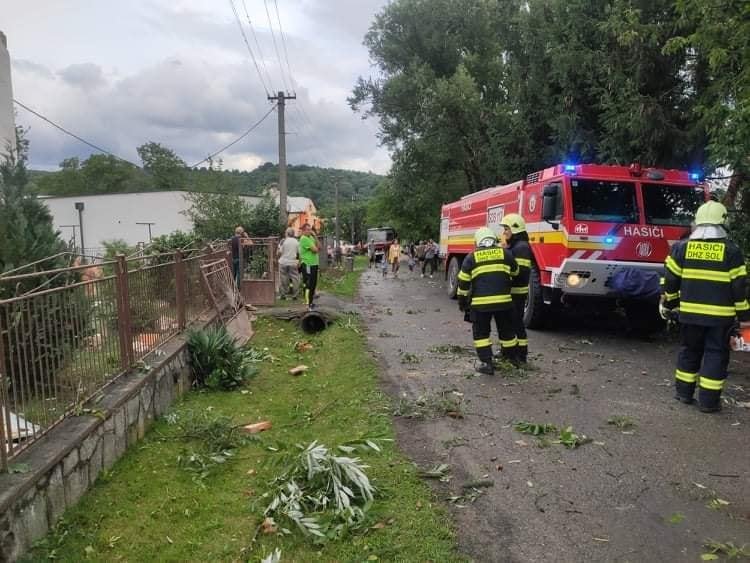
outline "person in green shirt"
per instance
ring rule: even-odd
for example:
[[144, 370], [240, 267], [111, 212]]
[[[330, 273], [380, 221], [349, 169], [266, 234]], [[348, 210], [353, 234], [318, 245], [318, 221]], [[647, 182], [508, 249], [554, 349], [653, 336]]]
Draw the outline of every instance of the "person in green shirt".
[[313, 302], [317, 283], [319, 263], [319, 251], [318, 242], [312, 231], [310, 224], [306, 223], [301, 228], [302, 235], [299, 241], [299, 254], [302, 267], [302, 273], [305, 290], [305, 298], [309, 311], [314, 308]]

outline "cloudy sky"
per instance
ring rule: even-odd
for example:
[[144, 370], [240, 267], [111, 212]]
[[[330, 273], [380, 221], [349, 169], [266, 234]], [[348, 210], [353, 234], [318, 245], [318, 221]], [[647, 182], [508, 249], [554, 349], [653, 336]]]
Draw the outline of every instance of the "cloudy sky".
[[[190, 165], [238, 137], [270, 109], [265, 88], [252, 62], [228, 0], [32, 0], [5, 4], [0, 28], [8, 37], [15, 98], [84, 138], [138, 164], [136, 146], [148, 141], [157, 141], [173, 149]], [[286, 43], [293, 84], [289, 78], [273, 0], [233, 0], [269, 91], [292, 89], [299, 100], [287, 102], [287, 162], [303, 163], [385, 173], [391, 164], [388, 153], [378, 146], [375, 123], [351, 112], [346, 100], [358, 76], [373, 72], [361, 41], [373, 18], [388, 0], [276, 0]], [[32, 168], [54, 169], [65, 156], [87, 157], [92, 150], [17, 107], [17, 123], [30, 127]], [[222, 155], [227, 168], [251, 169], [266, 161], [277, 162], [277, 116], [273, 112], [253, 133]], [[282, 65], [277, 58], [265, 5], [269, 10]], [[257, 39], [257, 45], [245, 13], [245, 5]]]

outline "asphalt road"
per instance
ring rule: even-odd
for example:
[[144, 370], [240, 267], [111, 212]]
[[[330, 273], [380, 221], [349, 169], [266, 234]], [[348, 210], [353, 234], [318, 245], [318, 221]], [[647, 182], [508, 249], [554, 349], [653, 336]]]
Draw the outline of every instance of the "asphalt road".
[[[530, 357], [535, 370], [475, 377], [470, 327], [445, 292], [441, 274], [426, 280], [402, 267], [400, 279], [384, 278], [372, 269], [362, 276], [359, 298], [372, 350], [382, 364], [382, 387], [392, 396], [396, 413], [428, 412], [424, 418], [396, 416], [399, 447], [422, 468], [448, 464], [448, 481], [430, 480], [439, 499], [445, 499], [455, 523], [461, 552], [475, 561], [699, 561], [705, 540], [750, 544], [750, 452], [748, 448], [750, 408], [728, 403], [720, 414], [708, 415], [674, 401], [672, 382], [675, 340], [666, 336], [649, 342], [628, 337], [623, 320], [616, 315], [598, 319], [570, 313], [549, 332], [530, 332]], [[512, 428], [514, 420], [569, 426], [592, 440], [572, 450], [554, 442], [556, 433], [545, 444]], [[742, 402], [750, 401], [750, 355], [734, 354], [725, 397]], [[446, 402], [459, 403], [463, 418], [446, 417]], [[635, 426], [622, 429], [607, 422], [614, 416], [627, 417]], [[471, 489], [464, 486], [480, 479], [493, 485]]]

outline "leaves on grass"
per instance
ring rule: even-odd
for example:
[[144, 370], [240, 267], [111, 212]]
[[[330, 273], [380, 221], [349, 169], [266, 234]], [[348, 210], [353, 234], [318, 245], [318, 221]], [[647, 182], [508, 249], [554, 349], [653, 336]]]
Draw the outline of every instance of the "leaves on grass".
[[685, 520], [685, 515], [679, 512], [675, 512], [677, 513], [672, 514], [667, 520], [668, 523], [673, 524], [679, 524]]
[[[263, 495], [264, 499], [271, 499], [262, 512], [265, 517], [289, 520], [306, 536], [318, 543], [340, 538], [349, 530], [361, 527], [365, 520], [365, 514], [373, 500], [376, 491], [365, 471], [369, 466], [363, 464], [359, 458], [337, 455], [325, 445], [314, 441], [305, 447], [298, 444], [295, 451], [285, 454], [279, 462], [283, 467], [281, 473], [270, 482], [271, 490]], [[360, 439], [335, 448], [344, 451], [363, 448], [378, 452], [380, 448], [374, 439]]]

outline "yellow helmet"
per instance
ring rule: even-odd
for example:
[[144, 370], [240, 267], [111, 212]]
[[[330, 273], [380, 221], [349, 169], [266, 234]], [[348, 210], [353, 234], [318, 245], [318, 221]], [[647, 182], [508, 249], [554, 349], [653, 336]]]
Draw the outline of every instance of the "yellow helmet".
[[515, 213], [511, 213], [503, 217], [501, 221], [501, 225], [509, 228], [512, 234], [517, 234], [526, 231], [526, 225], [524, 220], [521, 215]]
[[724, 205], [716, 201], [708, 201], [699, 207], [695, 216], [695, 222], [696, 226], [703, 225], [723, 225], [727, 217], [727, 210]]
[[494, 232], [490, 229], [486, 227], [482, 227], [476, 231], [474, 238], [476, 247], [487, 247], [494, 246], [497, 242], [497, 237]]

